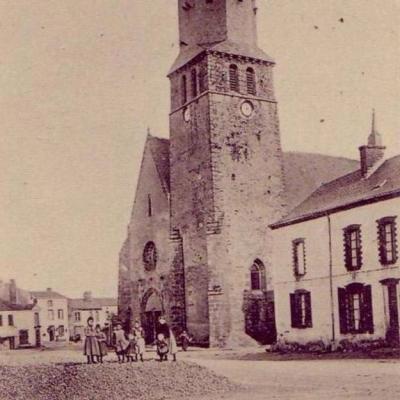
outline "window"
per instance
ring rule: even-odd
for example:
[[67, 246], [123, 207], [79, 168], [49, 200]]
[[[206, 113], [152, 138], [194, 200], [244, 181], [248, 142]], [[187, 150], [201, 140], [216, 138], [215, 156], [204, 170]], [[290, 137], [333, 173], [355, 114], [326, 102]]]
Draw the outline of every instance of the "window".
[[19, 333], [19, 341], [20, 345], [25, 345], [29, 344], [29, 334], [28, 330], [20, 330]]
[[0, 317], [0, 327], [3, 326], [3, 318], [1, 314]]
[[204, 92], [206, 90], [207, 82], [207, 75], [204, 70], [200, 69], [199, 73], [198, 74], [198, 84], [199, 92], [200, 94]]
[[95, 321], [98, 322], [99, 320], [99, 311], [96, 310], [95, 313]]
[[54, 311], [52, 310], [48, 310], [48, 319], [50, 320], [54, 320]]
[[10, 326], [14, 326], [14, 320], [13, 315], [8, 315], [8, 325]]
[[305, 275], [306, 271], [306, 267], [305, 244], [305, 240], [303, 239], [297, 239], [292, 242], [293, 248], [293, 261], [294, 273], [296, 277], [300, 277]]
[[257, 259], [253, 262], [253, 263], [250, 270], [251, 286], [251, 290], [265, 290], [265, 269], [264, 265], [261, 260]]
[[340, 325], [340, 331], [342, 334], [351, 333], [374, 333], [373, 321], [372, 298], [372, 291], [370, 285], [364, 285], [360, 283], [353, 283], [343, 288], [338, 288], [339, 313]]
[[52, 308], [53, 306], [53, 301], [52, 300], [48, 300], [47, 302], [47, 306], [48, 308]]
[[350, 271], [359, 270], [362, 265], [362, 260], [361, 237], [361, 230], [360, 225], [352, 225], [344, 228], [344, 237], [345, 259], [345, 264], [346, 268]]
[[77, 312], [74, 313], [75, 321], [77, 322], [81, 321], [81, 313], [77, 311]]
[[63, 325], [60, 325], [58, 328], [58, 333], [59, 337], [63, 337], [65, 334], [65, 329]]
[[151, 242], [147, 242], [144, 248], [143, 255], [143, 260], [145, 268], [148, 271], [154, 270], [156, 266], [157, 260], [157, 251], [154, 242], [150, 241]]
[[64, 314], [63, 309], [59, 309], [58, 312], [58, 319], [64, 319]]
[[229, 68], [229, 80], [230, 90], [233, 91], [239, 92], [239, 83], [238, 68], [236, 65], [232, 64]]
[[290, 294], [291, 325], [294, 328], [308, 328], [312, 327], [312, 320], [311, 297], [311, 293], [307, 291], [303, 290], [298, 290]]
[[196, 69], [192, 69], [191, 74], [191, 89], [192, 93], [191, 93], [193, 98], [197, 96], [197, 73]]
[[249, 67], [246, 71], [246, 77], [247, 89], [247, 93], [252, 95], [256, 95], [256, 84], [255, 73], [253, 68]]
[[151, 196], [152, 195], [148, 194], [148, 216], [151, 217], [152, 215], [152, 201]]
[[38, 327], [40, 325], [40, 321], [39, 314], [40, 313], [36, 312], [34, 314], [34, 323], [35, 327]]
[[183, 75], [181, 79], [181, 98], [182, 104], [185, 104], [187, 101], [187, 80], [185, 75]]
[[378, 236], [379, 256], [381, 264], [386, 265], [395, 263], [397, 260], [397, 246], [396, 233], [397, 235], [396, 226], [396, 217], [386, 217], [377, 221], [378, 225]]

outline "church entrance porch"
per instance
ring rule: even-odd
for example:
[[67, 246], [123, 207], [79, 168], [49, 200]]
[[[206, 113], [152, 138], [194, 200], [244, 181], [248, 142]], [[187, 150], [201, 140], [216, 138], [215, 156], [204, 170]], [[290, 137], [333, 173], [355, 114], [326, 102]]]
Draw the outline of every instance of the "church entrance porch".
[[144, 295], [142, 300], [141, 307], [141, 323], [145, 333], [145, 340], [146, 344], [151, 344], [155, 342], [156, 336], [156, 330], [158, 322], [159, 317], [164, 313], [164, 309], [162, 300], [160, 294], [154, 289], [149, 289]]

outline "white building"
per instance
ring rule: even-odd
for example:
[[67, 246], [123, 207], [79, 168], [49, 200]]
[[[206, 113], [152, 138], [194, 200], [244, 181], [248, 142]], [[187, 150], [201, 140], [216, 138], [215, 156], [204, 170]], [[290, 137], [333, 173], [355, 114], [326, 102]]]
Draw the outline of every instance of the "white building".
[[72, 338], [78, 336], [83, 337], [83, 330], [89, 317], [93, 317], [95, 325], [99, 324], [103, 329], [106, 324], [110, 324], [112, 316], [117, 314], [118, 310], [117, 302], [117, 298], [93, 298], [90, 290], [83, 293], [83, 298], [73, 299], [69, 299], [68, 306], [69, 304], [69, 327], [70, 337]]
[[31, 293], [32, 299], [35, 299], [39, 308], [41, 328], [42, 343], [57, 341], [65, 341], [68, 336], [68, 298], [54, 291], [48, 287], [46, 291], [32, 291]]
[[304, 344], [317, 341], [337, 344], [346, 339], [350, 342], [372, 341], [382, 339], [393, 344], [399, 344], [399, 296], [398, 283], [400, 279], [397, 229], [400, 213], [400, 155], [384, 161], [384, 149], [374, 124], [366, 146], [360, 146], [361, 161], [360, 169], [323, 185], [287, 216], [271, 226], [274, 231], [274, 277], [275, 305], [278, 336], [289, 342]]

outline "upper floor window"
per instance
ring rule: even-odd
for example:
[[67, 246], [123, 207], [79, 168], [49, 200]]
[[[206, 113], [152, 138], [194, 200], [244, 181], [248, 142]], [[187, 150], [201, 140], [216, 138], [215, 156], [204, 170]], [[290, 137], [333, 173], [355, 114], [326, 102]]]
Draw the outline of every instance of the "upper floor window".
[[14, 320], [13, 315], [9, 314], [11, 315], [8, 315], [8, 325], [10, 326], [14, 326]]
[[340, 325], [340, 331], [342, 334], [351, 333], [374, 333], [373, 322], [372, 295], [371, 286], [358, 283], [353, 283], [343, 288], [338, 288], [339, 315]]
[[47, 302], [47, 306], [50, 308], [54, 307], [53, 306], [53, 301], [52, 300], [48, 300]]
[[59, 309], [58, 312], [58, 319], [64, 319], [64, 313], [63, 309]]
[[48, 310], [48, 319], [50, 320], [54, 320], [54, 311], [52, 310]]
[[193, 98], [197, 96], [197, 72], [195, 68], [191, 70], [191, 94]]
[[264, 265], [261, 260], [257, 259], [253, 262], [253, 263], [250, 270], [251, 286], [251, 290], [265, 290], [265, 285], [266, 287], [265, 280], [266, 280], [265, 273], [265, 269]]
[[346, 268], [350, 271], [359, 270], [362, 265], [362, 256], [361, 233], [361, 229], [360, 225], [350, 225], [344, 229], [344, 244], [345, 260], [345, 264]]
[[252, 95], [256, 95], [256, 82], [255, 73], [253, 68], [249, 67], [246, 71], [246, 77], [247, 89], [247, 93]]
[[181, 78], [181, 98], [182, 104], [185, 104], [187, 101], [187, 80], [186, 75], [183, 75]]
[[293, 250], [293, 263], [294, 273], [296, 277], [299, 277], [305, 275], [306, 271], [306, 263], [305, 244], [305, 240], [301, 238], [302, 239], [297, 239], [292, 242]]
[[397, 233], [396, 228], [396, 217], [386, 217], [377, 221], [378, 225], [378, 236], [379, 256], [381, 264], [386, 265], [395, 263], [397, 260], [397, 242], [396, 237]]
[[152, 215], [152, 199], [150, 194], [148, 194], [148, 216], [151, 217]]
[[81, 321], [81, 314], [80, 312], [76, 312], [74, 313], [75, 321], [77, 322]]
[[95, 321], [98, 322], [99, 320], [99, 312], [97, 309], [95, 312]]
[[305, 328], [312, 327], [312, 318], [311, 297], [311, 293], [305, 290], [298, 290], [290, 294], [291, 325], [292, 327], [297, 328]]
[[34, 322], [35, 326], [39, 326], [40, 324], [40, 319], [39, 314], [40, 313], [36, 312], [34, 314]]
[[239, 78], [238, 69], [237, 65], [233, 64], [229, 66], [229, 80], [230, 90], [233, 91], [239, 92]]

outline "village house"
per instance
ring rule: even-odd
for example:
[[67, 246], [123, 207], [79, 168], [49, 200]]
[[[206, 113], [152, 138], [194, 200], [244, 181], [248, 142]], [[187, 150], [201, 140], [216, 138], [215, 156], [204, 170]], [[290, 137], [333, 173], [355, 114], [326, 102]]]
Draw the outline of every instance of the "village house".
[[83, 298], [71, 299], [68, 300], [68, 315], [70, 339], [84, 338], [84, 328], [89, 317], [93, 317], [95, 325], [99, 324], [103, 330], [107, 326], [111, 326], [111, 321], [113, 316], [116, 315], [118, 310], [116, 298], [96, 298], [92, 297], [92, 293], [86, 290], [83, 294]]
[[15, 349], [20, 347], [41, 346], [40, 330], [39, 308], [35, 302], [30, 302], [29, 293], [18, 288], [14, 279], [7, 283], [0, 282], [0, 349]]
[[36, 301], [39, 308], [39, 315], [41, 327], [41, 339], [42, 343], [45, 343], [57, 341], [65, 341], [68, 337], [68, 298], [54, 291], [50, 288], [48, 288], [44, 291], [30, 291], [32, 299]]
[[283, 343], [309, 344], [322, 341], [325, 346], [352, 343], [379, 341], [392, 345], [399, 345], [399, 293], [400, 269], [397, 232], [400, 215], [400, 156], [385, 160], [382, 139], [377, 131], [373, 117], [372, 131], [368, 139], [368, 144], [360, 147], [360, 169], [323, 185], [285, 217], [272, 225], [275, 250], [273, 260], [275, 304], [278, 336]]

